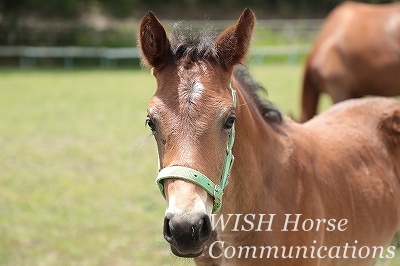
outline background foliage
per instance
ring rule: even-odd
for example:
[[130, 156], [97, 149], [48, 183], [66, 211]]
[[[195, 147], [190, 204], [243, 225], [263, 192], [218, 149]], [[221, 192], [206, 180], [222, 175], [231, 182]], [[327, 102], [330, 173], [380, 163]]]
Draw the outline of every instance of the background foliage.
[[[343, 1], [339, 0], [252, 0], [117, 0], [111, 1], [107, 0], [2, 0], [0, 4], [0, 45], [49, 46], [95, 46], [118, 47], [130, 47], [136, 45], [135, 31], [138, 21], [148, 9], [154, 11], [161, 20], [232, 20], [238, 16], [244, 7], [250, 7], [256, 12], [258, 19], [291, 18], [324, 18], [332, 9]], [[400, 0], [366, 0], [362, 2], [375, 3], [395, 2]]]
[[[199, 10], [206, 10], [211, 19], [226, 18], [230, 18], [229, 12], [221, 12], [221, 10], [229, 11], [241, 9], [247, 6], [262, 11], [263, 16], [268, 14], [277, 17], [320, 17], [325, 15], [334, 7], [344, 1], [340, 0], [271, 0], [267, 1], [263, 0], [165, 0], [163, 1], [155, 0], [63, 0], [4, 0], [0, 5], [0, 12], [3, 16], [2, 22], [5, 22], [12, 18], [14, 19], [22, 14], [31, 13], [48, 17], [74, 18], [93, 7], [99, 8], [112, 16], [122, 18], [131, 17], [137, 15], [137, 10], [146, 10], [151, 9], [163, 14], [166, 17], [176, 14], [181, 14], [182, 10], [187, 11], [191, 11], [187, 14], [191, 18], [205, 15], [194, 11]], [[394, 2], [397, 0], [366, 0], [361, 2], [374, 3], [381, 3]]]

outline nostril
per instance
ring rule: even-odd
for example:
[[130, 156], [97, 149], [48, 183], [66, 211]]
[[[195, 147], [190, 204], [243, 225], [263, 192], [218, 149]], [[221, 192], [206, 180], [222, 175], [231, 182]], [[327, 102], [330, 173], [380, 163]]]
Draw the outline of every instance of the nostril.
[[170, 224], [170, 219], [166, 217], [165, 216], [163, 229], [164, 233], [164, 237], [167, 241], [167, 242], [171, 243], [173, 240]]
[[208, 239], [210, 238], [212, 230], [211, 229], [211, 223], [209, 218], [206, 214], [202, 219], [200, 219], [197, 225], [197, 227], [198, 237], [200, 242], [204, 242]]

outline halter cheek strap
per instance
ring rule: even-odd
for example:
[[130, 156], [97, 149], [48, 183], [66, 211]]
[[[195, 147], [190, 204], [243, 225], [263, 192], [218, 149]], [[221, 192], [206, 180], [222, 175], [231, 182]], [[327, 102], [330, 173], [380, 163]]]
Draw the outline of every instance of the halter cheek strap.
[[[168, 178], [176, 178], [185, 180], [196, 184], [204, 189], [209, 194], [214, 198], [213, 208], [212, 212], [215, 213], [219, 211], [222, 205], [222, 200], [223, 192], [228, 183], [229, 178], [231, 169], [234, 161], [234, 157], [232, 151], [235, 135], [235, 129], [233, 124], [230, 133], [228, 137], [228, 141], [225, 159], [221, 176], [220, 184], [216, 184], [212, 181], [205, 175], [200, 172], [191, 168], [180, 166], [174, 166], [163, 168], [158, 174], [156, 181], [157, 184], [163, 197], [166, 198], [163, 181]], [[230, 84], [234, 107], [236, 107], [236, 92]]]

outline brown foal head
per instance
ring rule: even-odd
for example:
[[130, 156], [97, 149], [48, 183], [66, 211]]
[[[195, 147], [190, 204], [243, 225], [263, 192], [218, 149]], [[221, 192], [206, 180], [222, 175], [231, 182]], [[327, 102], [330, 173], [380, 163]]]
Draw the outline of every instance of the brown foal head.
[[[143, 63], [150, 68], [157, 82], [157, 89], [149, 104], [147, 122], [155, 137], [158, 148], [160, 170], [168, 167], [177, 166], [193, 169], [206, 176], [215, 184], [219, 184], [226, 154], [228, 138], [236, 118], [236, 109], [232, 99], [231, 84], [231, 76], [235, 65], [241, 62], [247, 53], [256, 17], [250, 9], [245, 9], [237, 22], [215, 38], [206, 32], [194, 35], [188, 31], [175, 30], [172, 36], [168, 38], [164, 28], [152, 12], [148, 12], [141, 21], [139, 32], [139, 42], [141, 49]], [[193, 257], [201, 254], [204, 242], [209, 238], [212, 230], [210, 220], [215, 200], [212, 194], [193, 182], [173, 176], [161, 181], [168, 205], [164, 223], [164, 237], [171, 245], [172, 252], [176, 255], [184, 257]]]

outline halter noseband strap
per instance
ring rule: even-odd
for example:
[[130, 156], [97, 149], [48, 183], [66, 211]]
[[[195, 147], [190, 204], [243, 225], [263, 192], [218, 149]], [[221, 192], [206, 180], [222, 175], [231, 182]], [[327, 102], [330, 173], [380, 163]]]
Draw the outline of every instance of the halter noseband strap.
[[[234, 157], [232, 151], [235, 135], [235, 129], [233, 124], [231, 131], [228, 137], [228, 141], [227, 148], [220, 184], [214, 184], [208, 177], [201, 173], [191, 168], [180, 166], [173, 166], [164, 168], [159, 171], [156, 181], [161, 193], [165, 199], [166, 198], [164, 187], [163, 180], [169, 178], [177, 178], [189, 181], [198, 185], [208, 192], [214, 199], [213, 209], [212, 212], [215, 213], [219, 211], [222, 205], [222, 198], [224, 189], [228, 185], [228, 181], [230, 174], [231, 169], [234, 161]], [[236, 92], [230, 84], [234, 107], [236, 107]]]

